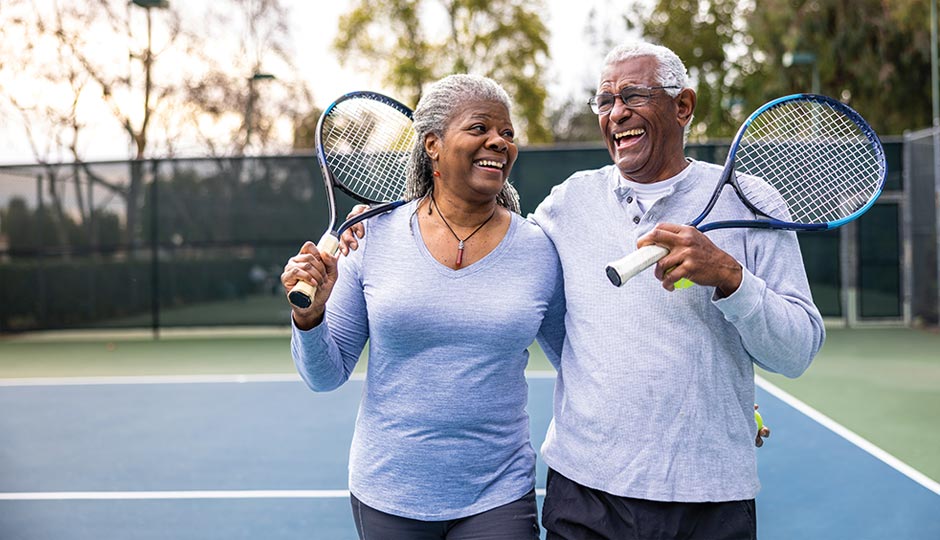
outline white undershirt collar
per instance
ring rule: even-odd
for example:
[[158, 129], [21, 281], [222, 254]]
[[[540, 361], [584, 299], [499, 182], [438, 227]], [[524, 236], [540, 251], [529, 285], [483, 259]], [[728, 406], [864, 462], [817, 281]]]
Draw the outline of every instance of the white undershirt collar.
[[690, 174], [692, 167], [687, 165], [683, 170], [673, 177], [658, 182], [650, 183], [638, 183], [622, 177], [620, 179], [623, 185], [633, 191], [636, 201], [643, 213], [661, 198], [673, 192], [675, 186]]

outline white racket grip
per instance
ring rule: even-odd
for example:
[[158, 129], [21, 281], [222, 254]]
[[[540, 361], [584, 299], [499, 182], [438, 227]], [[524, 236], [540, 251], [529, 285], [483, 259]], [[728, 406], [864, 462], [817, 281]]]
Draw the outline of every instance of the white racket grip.
[[[288, 294], [289, 301], [294, 305], [302, 309], [309, 307], [316, 292], [317, 287], [305, 282], [299, 281], [291, 290]], [[328, 231], [321, 238], [316, 248], [322, 253], [327, 253], [335, 257], [339, 250], [339, 240]]]
[[616, 261], [609, 263], [606, 270], [607, 275], [612, 284], [618, 287], [645, 269], [654, 264], [670, 252], [669, 250], [661, 246], [655, 245], [648, 245], [640, 248], [628, 255]]
[[332, 233], [328, 232], [323, 235], [318, 243], [317, 247], [320, 252], [330, 253], [330, 255], [335, 257], [339, 250], [339, 239], [335, 237]]

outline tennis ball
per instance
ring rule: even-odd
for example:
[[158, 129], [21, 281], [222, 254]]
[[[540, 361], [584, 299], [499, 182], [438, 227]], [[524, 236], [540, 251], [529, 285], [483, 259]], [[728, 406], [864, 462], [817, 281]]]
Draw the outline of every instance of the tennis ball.
[[761, 416], [759, 412], [755, 411], [754, 414], [758, 432], [763, 428], [763, 421]]
[[674, 283], [674, 288], [678, 290], [689, 288], [696, 284], [686, 278], [682, 278]]

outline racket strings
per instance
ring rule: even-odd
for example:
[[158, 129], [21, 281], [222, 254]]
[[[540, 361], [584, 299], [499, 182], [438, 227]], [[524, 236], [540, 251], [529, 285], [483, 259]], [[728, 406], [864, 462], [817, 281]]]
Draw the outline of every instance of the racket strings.
[[[806, 155], [794, 155], [794, 152], [800, 153], [806, 147], [805, 143], [794, 143], [788, 144], [762, 145], [773, 151], [766, 151], [760, 160], [753, 160], [753, 163], [765, 162], [764, 169], [771, 171], [771, 174], [761, 173], [762, 178], [776, 180], [772, 183], [782, 196], [793, 221], [802, 222], [821, 222], [832, 221], [850, 214], [856, 209], [853, 204], [848, 208], [842, 208], [847, 201], [840, 202], [840, 198], [830, 196], [833, 189], [842, 194], [852, 186], [842, 184], [852, 181], [852, 177], [838, 176], [836, 183], [825, 184], [818, 182], [806, 181], [799, 183], [787, 180], [801, 175], [826, 178], [828, 173], [834, 171], [844, 171], [851, 167], [852, 152], [845, 152], [845, 145], [819, 144], [810, 149], [813, 153], [808, 160]], [[785, 163], [792, 163], [795, 170], [788, 169]], [[742, 167], [746, 172], [750, 172], [748, 167]]]
[[735, 156], [735, 172], [752, 178], [737, 177], [742, 195], [761, 212], [777, 219], [799, 223], [829, 223], [841, 220], [864, 208], [879, 191], [882, 176], [881, 161], [871, 140], [851, 118], [822, 102], [805, 100], [786, 102], [761, 113], [746, 130]]
[[338, 183], [365, 199], [376, 202], [386, 202], [400, 199], [404, 191], [408, 161], [416, 139], [411, 119], [399, 110], [385, 103], [369, 98], [363, 97], [344, 100], [331, 110], [321, 129], [321, 139], [327, 165]]

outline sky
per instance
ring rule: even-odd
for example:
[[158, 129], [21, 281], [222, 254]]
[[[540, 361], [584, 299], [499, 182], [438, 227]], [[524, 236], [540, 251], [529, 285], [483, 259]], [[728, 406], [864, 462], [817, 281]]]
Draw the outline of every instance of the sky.
[[[583, 89], [594, 85], [601, 60], [586, 41], [584, 34], [589, 12], [593, 7], [608, 24], [613, 38], [620, 39], [623, 32], [622, 9], [602, 0], [546, 0], [543, 18], [550, 31], [550, 64], [544, 76], [549, 94], [549, 107], [560, 104], [572, 96], [587, 99]], [[330, 49], [330, 43], [334, 40], [340, 15], [349, 9], [349, 2], [333, 1], [283, 0], [292, 15], [295, 64], [310, 85], [317, 105], [322, 108], [344, 93], [354, 90], [368, 89], [389, 92], [381, 87], [381, 81], [341, 67]], [[84, 151], [83, 157], [87, 160], [125, 160], [129, 154], [127, 137], [116, 125], [111, 133], [103, 125], [95, 133], [96, 144]], [[25, 164], [34, 162], [33, 154], [24, 139], [21, 127], [8, 125], [0, 128], [0, 164]]]

